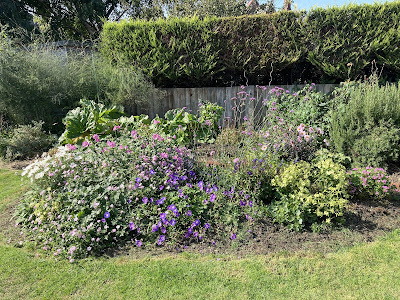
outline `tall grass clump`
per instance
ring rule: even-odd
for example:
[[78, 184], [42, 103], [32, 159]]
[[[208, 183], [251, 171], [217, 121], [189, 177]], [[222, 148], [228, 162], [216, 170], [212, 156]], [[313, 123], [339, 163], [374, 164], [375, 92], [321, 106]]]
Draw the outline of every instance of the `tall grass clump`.
[[336, 150], [351, 157], [355, 165], [362, 166], [372, 166], [381, 167], [398, 161], [400, 148], [400, 92], [397, 84], [386, 84], [380, 87], [376, 82], [370, 82], [347, 85], [338, 90], [337, 108], [332, 114], [332, 123], [331, 138]]
[[152, 84], [148, 82], [140, 70], [132, 66], [128, 66], [110, 62], [103, 59], [95, 50], [95, 44], [76, 43], [79, 47], [75, 50], [66, 50], [66, 48], [58, 48], [58, 43], [50, 42], [42, 37], [33, 37], [27, 42], [23, 43], [9, 38], [7, 33], [4, 29], [1, 34], [2, 39], [0, 51], [0, 75], [2, 79], [0, 83], [0, 112], [13, 124], [29, 124], [32, 120], [39, 121], [44, 121], [44, 129], [59, 132], [62, 128], [61, 120], [67, 111], [75, 107], [81, 98], [95, 99], [99, 102], [123, 105], [128, 109], [134, 104], [145, 102], [149, 94], [155, 94], [156, 90]]

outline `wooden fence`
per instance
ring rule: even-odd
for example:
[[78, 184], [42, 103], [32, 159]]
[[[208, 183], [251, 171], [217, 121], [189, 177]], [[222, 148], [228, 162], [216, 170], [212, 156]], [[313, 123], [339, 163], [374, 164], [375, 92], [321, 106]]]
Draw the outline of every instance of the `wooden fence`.
[[[138, 114], [146, 114], [153, 118], [157, 115], [163, 117], [167, 111], [176, 108], [181, 108], [185, 107], [195, 113], [198, 109], [200, 101], [207, 101], [215, 103], [225, 108], [224, 115], [225, 119], [234, 118], [239, 112], [241, 117], [254, 118], [262, 111], [262, 100], [268, 98], [269, 92], [275, 86], [270, 86], [263, 88], [256, 86], [247, 86], [243, 89], [239, 86], [231, 87], [216, 87], [194, 88], [171, 88], [163, 90], [164, 94], [162, 97], [155, 97], [150, 100], [148, 104], [138, 105], [132, 108], [131, 113]], [[317, 84], [313, 89], [325, 93], [329, 93], [339, 85], [333, 84]], [[248, 100], [242, 103], [238, 111], [235, 106], [235, 98], [241, 97], [241, 91], [245, 91], [248, 95]], [[306, 85], [282, 85], [281, 88], [291, 91], [304, 87]], [[251, 100], [249, 98], [256, 98]]]

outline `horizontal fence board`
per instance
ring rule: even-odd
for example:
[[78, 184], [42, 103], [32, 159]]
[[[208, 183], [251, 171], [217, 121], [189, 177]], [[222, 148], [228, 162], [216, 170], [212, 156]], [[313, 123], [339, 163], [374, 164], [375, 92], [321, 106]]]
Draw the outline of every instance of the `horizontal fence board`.
[[[244, 117], [255, 120], [264, 113], [264, 108], [261, 101], [268, 98], [269, 91], [275, 86], [268, 86], [263, 89], [252, 85], [244, 87], [244, 91], [251, 95], [247, 98], [255, 97], [258, 101], [235, 101], [241, 102], [238, 108], [235, 108], [235, 102], [232, 98], [239, 98], [237, 94], [243, 90], [240, 86], [224, 87], [181, 88], [173, 88], [163, 89], [165, 95], [161, 98], [150, 99], [149, 105], [138, 105], [137, 110], [137, 114], [148, 114], [152, 119], [158, 114], [161, 118], [168, 110], [185, 107], [195, 113], [198, 111], [199, 103], [205, 101], [216, 103], [224, 108], [224, 122], [231, 122], [232, 119], [239, 117], [243, 120]], [[315, 84], [315, 90], [326, 94], [333, 91], [337, 84]], [[282, 85], [281, 88], [291, 91], [303, 88], [306, 85]]]

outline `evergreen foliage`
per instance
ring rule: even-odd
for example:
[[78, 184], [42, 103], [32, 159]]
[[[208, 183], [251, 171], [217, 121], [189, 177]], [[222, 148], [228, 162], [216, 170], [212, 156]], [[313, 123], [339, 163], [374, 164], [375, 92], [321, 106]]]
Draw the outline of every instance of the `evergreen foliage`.
[[277, 13], [218, 18], [202, 18], [197, 17], [151, 21], [135, 21], [105, 24], [101, 37], [101, 50], [105, 56], [113, 60], [122, 58], [144, 69], [156, 85], [164, 87], [213, 86], [244, 83], [253, 84], [291, 84], [304, 81], [339, 82], [371, 75], [371, 63], [375, 62], [378, 68], [384, 67], [383, 77], [388, 80], [395, 80], [399, 78], [400, 60], [400, 51], [398, 47], [400, 40], [400, 2], [391, 3], [367, 5], [350, 5], [338, 8], [316, 9], [306, 12], [281, 11]]

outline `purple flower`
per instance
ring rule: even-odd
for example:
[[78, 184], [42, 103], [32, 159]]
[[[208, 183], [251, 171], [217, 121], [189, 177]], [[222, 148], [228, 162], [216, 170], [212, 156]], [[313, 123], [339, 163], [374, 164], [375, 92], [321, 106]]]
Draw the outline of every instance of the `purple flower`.
[[102, 220], [101, 218], [101, 222], [104, 222], [102, 223], [106, 222], [106, 220], [104, 217]]
[[110, 217], [110, 213], [109, 212], [105, 212], [104, 215], [105, 220], [106, 219]]
[[192, 234], [196, 237], [198, 237], [198, 235], [199, 235], [197, 231], [196, 231]]
[[214, 202], [216, 198], [216, 195], [215, 194], [211, 194], [210, 197], [210, 202]]
[[147, 197], [143, 197], [142, 202], [145, 204], [149, 203], [148, 202], [148, 198]]
[[240, 206], [244, 207], [245, 205], [246, 207], [246, 200], [244, 203], [241, 199], [240, 201]]
[[189, 228], [188, 231], [189, 234], [192, 234], [193, 233], [193, 229], [191, 228]]
[[137, 246], [140, 247], [142, 246], [142, 242], [139, 240], [137, 240], [136, 243]]
[[163, 227], [162, 226], [161, 231], [164, 235], [166, 233], [166, 229], [167, 228]]
[[191, 216], [192, 214], [192, 213], [189, 209], [186, 214], [187, 216]]
[[198, 186], [200, 189], [201, 190], [203, 190], [203, 181], [199, 181]]
[[170, 224], [172, 226], [174, 226], [176, 224], [176, 220], [175, 219], [171, 219]]
[[133, 223], [129, 223], [129, 226], [130, 230], [134, 230], [135, 228], [135, 224]]
[[152, 227], [152, 232], [154, 232], [158, 231], [158, 227], [155, 223]]
[[157, 242], [158, 245], [161, 245], [165, 240], [165, 235], [161, 235], [160, 234], [159, 239]]
[[159, 205], [163, 204], [166, 199], [166, 197], [162, 197], [161, 199], [157, 200], [157, 202], [155, 202]]
[[153, 175], [156, 173], [154, 170], [150, 170], [150, 174]]
[[136, 181], [138, 184], [141, 180], [141, 178], [139, 177], [138, 178], [137, 176]]
[[194, 222], [195, 226], [197, 226], [201, 223], [200, 222], [197, 218]]
[[230, 238], [233, 240], [237, 239], [236, 238], [236, 235], [237, 234], [233, 233]]
[[208, 223], [206, 223], [204, 227], [206, 228], [204, 229], [209, 229], [210, 228], [210, 224]]
[[160, 216], [161, 220], [165, 220], [167, 216], [166, 213], [161, 213]]

